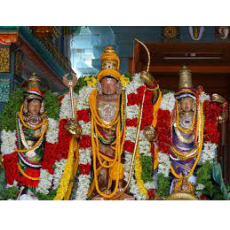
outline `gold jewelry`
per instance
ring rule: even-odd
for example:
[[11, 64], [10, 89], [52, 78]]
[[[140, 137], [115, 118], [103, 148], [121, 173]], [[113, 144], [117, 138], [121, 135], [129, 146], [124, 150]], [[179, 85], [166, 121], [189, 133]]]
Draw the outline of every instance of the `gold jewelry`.
[[35, 130], [43, 126], [43, 125], [47, 125], [48, 120], [46, 119], [48, 118], [44, 118], [44, 119], [41, 123], [34, 127], [32, 126], [30, 126], [24, 121], [23, 116], [23, 110], [24, 106], [22, 105], [19, 113], [18, 113], [21, 123], [22, 121], [23, 126], [24, 126], [29, 129], [34, 130]]

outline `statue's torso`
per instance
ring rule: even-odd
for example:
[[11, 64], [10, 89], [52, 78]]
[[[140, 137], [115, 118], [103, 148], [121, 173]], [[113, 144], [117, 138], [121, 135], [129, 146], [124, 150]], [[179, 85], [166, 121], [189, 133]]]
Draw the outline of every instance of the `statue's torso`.
[[[102, 96], [99, 95], [97, 98], [97, 111], [100, 118], [106, 123], [108, 123], [112, 121], [115, 117], [118, 111], [119, 107], [117, 109], [118, 97], [110, 98], [106, 98]], [[115, 126], [109, 129], [101, 127], [98, 127], [99, 130], [103, 135], [107, 141], [111, 143], [111, 142], [115, 141], [116, 137], [116, 126], [114, 125]], [[100, 151], [106, 155], [113, 157], [114, 153], [114, 151], [111, 147], [110, 144], [104, 144], [100, 142], [99, 147], [100, 147]]]
[[[191, 151], [196, 148], [196, 140], [195, 129], [196, 125], [188, 132], [186, 133], [178, 129], [175, 124], [176, 122], [174, 119], [173, 132], [173, 144], [176, 149], [180, 152], [185, 154], [190, 152]], [[181, 174], [185, 176], [189, 173], [194, 163], [195, 158], [187, 159], [188, 160], [178, 158], [173, 153], [173, 157], [177, 159], [178, 160], [173, 160], [172, 163], [176, 172], [180, 175]], [[188, 116], [186, 116], [180, 115], [179, 123], [181, 127], [186, 129], [189, 128], [192, 124], [193, 116], [193, 112], [190, 112]]]

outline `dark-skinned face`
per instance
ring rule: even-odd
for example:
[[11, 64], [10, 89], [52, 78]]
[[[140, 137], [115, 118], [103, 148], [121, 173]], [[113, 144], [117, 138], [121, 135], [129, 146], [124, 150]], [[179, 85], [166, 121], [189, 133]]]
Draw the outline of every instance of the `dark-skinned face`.
[[40, 113], [41, 106], [41, 102], [38, 100], [31, 100], [28, 104], [28, 111], [31, 115], [36, 116]]
[[101, 83], [102, 93], [106, 95], [112, 95], [117, 93], [117, 80], [113, 78], [109, 77], [105, 77], [100, 81]]
[[184, 98], [183, 98], [180, 100], [181, 110], [185, 112], [191, 112], [193, 110], [193, 106], [194, 100], [192, 98], [188, 97]]

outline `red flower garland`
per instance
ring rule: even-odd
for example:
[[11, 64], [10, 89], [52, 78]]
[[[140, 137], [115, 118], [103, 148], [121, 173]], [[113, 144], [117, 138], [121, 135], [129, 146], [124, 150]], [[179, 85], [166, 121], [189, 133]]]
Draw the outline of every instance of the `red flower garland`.
[[82, 135], [80, 141], [80, 148], [85, 149], [91, 147], [91, 136], [87, 135]]
[[91, 171], [91, 166], [88, 162], [87, 164], [79, 164], [79, 170], [80, 174], [85, 175], [89, 175]]
[[[141, 130], [142, 130], [147, 126], [151, 126], [151, 125], [153, 121], [153, 106], [152, 102], [153, 92], [148, 90], [146, 92], [143, 108], [141, 126]], [[126, 105], [131, 106], [136, 105], [141, 106], [141, 105], [146, 87], [147, 86], [142, 86], [137, 89], [137, 93], [132, 93], [127, 96], [128, 100]], [[131, 141], [127, 140], [124, 144], [124, 150], [128, 152], [133, 153], [135, 144]], [[134, 119], [126, 119], [126, 126], [129, 127], [137, 127], [138, 125], [138, 119], [136, 118], [132, 118]]]
[[60, 161], [62, 159], [67, 159], [68, 157], [69, 149], [69, 145], [71, 138], [71, 134], [66, 130], [64, 126], [65, 126], [68, 121], [67, 119], [62, 119], [59, 124], [59, 128], [58, 145], [56, 159], [58, 161]]
[[54, 164], [56, 160], [56, 155], [57, 151], [58, 143], [54, 143], [54, 144], [47, 142], [45, 144], [45, 149], [44, 153], [43, 162], [42, 168], [48, 170], [49, 173], [52, 174], [54, 173]]
[[4, 160], [4, 164], [6, 180], [7, 184], [12, 185], [13, 185], [15, 179], [17, 181], [19, 174], [18, 165], [17, 167], [18, 159], [18, 153], [14, 152], [15, 153], [8, 154], [3, 156]]
[[218, 128], [218, 116], [219, 118], [221, 111], [221, 107], [216, 103], [207, 101], [205, 102], [204, 103], [204, 113], [205, 117], [204, 134], [204, 141], [206, 142], [210, 142], [216, 144], [218, 144], [219, 143], [220, 135]]
[[90, 115], [90, 110], [88, 109], [84, 110], [77, 111], [77, 115], [79, 122], [80, 120], [85, 122], [85, 123], [89, 122], [90, 117], [89, 113]]
[[131, 141], [127, 140], [128, 141], [125, 141], [123, 149], [128, 152], [133, 153], [134, 151], [135, 144]]
[[158, 135], [158, 150], [167, 154], [170, 154], [170, 147], [172, 140], [171, 120], [171, 116], [170, 111], [166, 110], [159, 109], [158, 111], [157, 122], [156, 131]]

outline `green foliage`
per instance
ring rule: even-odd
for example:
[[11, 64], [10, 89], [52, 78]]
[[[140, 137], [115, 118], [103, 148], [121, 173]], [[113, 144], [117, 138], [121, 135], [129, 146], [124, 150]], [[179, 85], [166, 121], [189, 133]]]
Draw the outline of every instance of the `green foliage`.
[[218, 200], [222, 200], [223, 198], [223, 196], [220, 190], [213, 180], [212, 179], [212, 164], [209, 162], [205, 162], [198, 168], [197, 173], [197, 183], [200, 184], [204, 185], [204, 189], [200, 191], [201, 193], [205, 195], [210, 199]]
[[51, 190], [47, 195], [39, 192], [35, 194], [37, 195], [35, 196], [37, 196], [39, 200], [53, 200], [55, 198], [57, 191], [58, 190]]
[[230, 185], [227, 185], [227, 191], [230, 192]]
[[[76, 94], [80, 91], [79, 90], [85, 86], [87, 86], [87, 82], [85, 78], [87, 77], [81, 77], [78, 79], [78, 83], [75, 85], [74, 89], [73, 89]], [[93, 76], [88, 76], [91, 77], [95, 77]]]
[[7, 200], [11, 199], [12, 200], [16, 200], [18, 195], [19, 189], [16, 187], [6, 188], [6, 184], [5, 171], [4, 169], [0, 167], [0, 200]]
[[169, 177], [165, 177], [163, 174], [159, 174], [158, 177], [158, 183], [156, 192], [157, 196], [162, 197], [160, 198], [165, 198], [169, 195], [170, 191], [170, 179]]
[[59, 116], [60, 106], [58, 100], [58, 95], [57, 95], [53, 93], [49, 90], [47, 90], [44, 95], [44, 103], [45, 109], [47, 112], [47, 114], [49, 118], [54, 118], [52, 119], [58, 120]]
[[206, 163], [202, 164], [200, 168], [198, 168], [197, 173], [197, 183], [200, 184], [204, 185], [205, 187], [202, 192], [204, 194], [210, 196], [212, 196], [213, 184], [211, 178], [211, 174], [212, 166], [210, 162], [204, 162]]
[[144, 182], [144, 183], [152, 181], [152, 168], [153, 170], [152, 157], [150, 156], [143, 156], [141, 157], [142, 171], [142, 178]]
[[5, 172], [3, 168], [2, 169], [0, 165], [0, 195], [4, 190], [6, 185]]
[[19, 192], [19, 189], [16, 187], [12, 187], [8, 188], [5, 188], [0, 194], [0, 200], [16, 200]]
[[16, 123], [15, 118], [16, 120], [16, 113], [20, 110], [21, 104], [22, 106], [24, 96], [23, 93], [23, 89], [19, 88], [18, 87], [10, 97], [8, 102], [5, 106], [2, 113], [0, 115], [0, 130], [12, 131], [15, 130]]
[[124, 74], [123, 75], [128, 78], [131, 83], [132, 79], [132, 74], [128, 73]]

